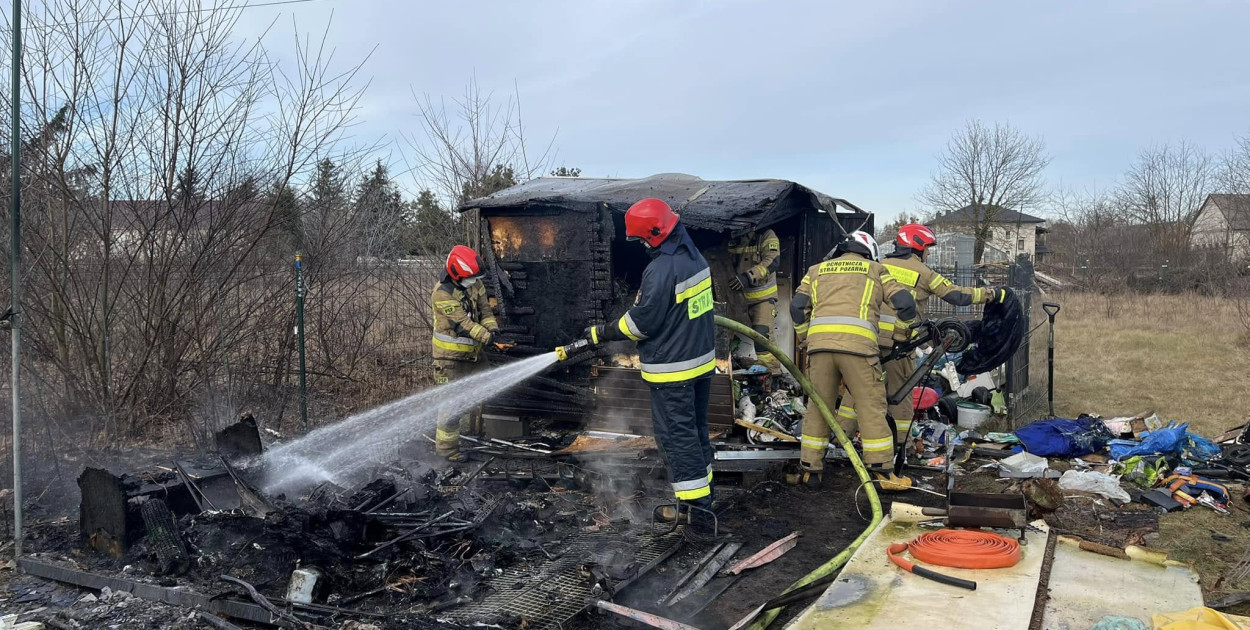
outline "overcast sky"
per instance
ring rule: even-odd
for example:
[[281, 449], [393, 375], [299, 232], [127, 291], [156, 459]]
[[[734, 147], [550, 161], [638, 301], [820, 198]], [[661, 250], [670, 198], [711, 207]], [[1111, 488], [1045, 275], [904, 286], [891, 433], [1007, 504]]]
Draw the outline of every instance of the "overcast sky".
[[1057, 1], [890, 1], [582, 0], [563, 2], [367, 0], [316, 0], [301, 4], [247, 9], [241, 34], [251, 34], [281, 15], [271, 41], [275, 49], [288, 41], [292, 15], [302, 29], [320, 30], [333, 15], [329, 36], [343, 62], [360, 58], [377, 46], [363, 73], [372, 79], [355, 135], [363, 139], [391, 138], [417, 129], [411, 92], [456, 96], [474, 74], [480, 86], [506, 97], [517, 85], [530, 138], [555, 138], [559, 163], [580, 167], [587, 176], [639, 177], [662, 172], [684, 172], [710, 179], [777, 177], [794, 180], [886, 216], [922, 208], [916, 199], [949, 135], [971, 118], [1007, 122], [1044, 139], [1053, 160], [1047, 175], [1052, 184], [1083, 188], [1111, 186], [1142, 146], [1185, 139], [1222, 153], [1237, 135], [1250, 133], [1250, 2]]

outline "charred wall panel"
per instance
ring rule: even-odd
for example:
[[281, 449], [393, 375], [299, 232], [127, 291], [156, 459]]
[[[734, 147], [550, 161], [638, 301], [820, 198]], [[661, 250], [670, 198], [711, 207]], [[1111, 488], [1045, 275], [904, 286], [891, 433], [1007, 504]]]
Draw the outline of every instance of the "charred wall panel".
[[602, 322], [605, 306], [611, 299], [611, 262], [609, 242], [613, 230], [601, 220], [603, 212], [592, 204], [576, 208], [554, 207], [485, 216], [492, 254], [501, 272], [501, 306], [499, 315], [510, 330], [525, 336], [535, 349], [548, 349], [571, 342], [586, 325]]

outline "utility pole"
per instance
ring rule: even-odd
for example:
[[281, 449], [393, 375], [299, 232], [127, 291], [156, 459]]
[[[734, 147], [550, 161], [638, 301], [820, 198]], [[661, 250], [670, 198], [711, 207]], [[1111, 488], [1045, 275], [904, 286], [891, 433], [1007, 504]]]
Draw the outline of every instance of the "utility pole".
[[309, 429], [308, 416], [308, 400], [306, 374], [306, 352], [304, 322], [304, 302], [305, 290], [302, 267], [302, 252], [296, 251], [295, 257], [296, 305], [296, 331], [299, 356], [299, 383], [300, 415], [303, 429], [306, 433]]
[[11, 110], [11, 147], [10, 151], [11, 169], [11, 240], [10, 263], [11, 295], [11, 378], [13, 441], [13, 487], [14, 557], [22, 556], [23, 522], [22, 458], [21, 450], [22, 428], [20, 386], [20, 327], [21, 322], [20, 295], [21, 274], [20, 199], [21, 186], [20, 177], [20, 109], [21, 29], [21, 0], [12, 0]]

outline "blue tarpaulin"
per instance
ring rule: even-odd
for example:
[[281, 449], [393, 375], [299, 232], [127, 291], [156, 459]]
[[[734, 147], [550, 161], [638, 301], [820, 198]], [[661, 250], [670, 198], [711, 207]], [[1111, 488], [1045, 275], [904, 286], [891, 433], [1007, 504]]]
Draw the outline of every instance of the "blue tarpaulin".
[[1045, 457], [1076, 457], [1101, 451], [1113, 437], [1101, 420], [1084, 416], [1076, 419], [1054, 418], [1038, 421], [1022, 427], [1014, 432], [1026, 451], [1035, 455]]
[[1191, 464], [1206, 462], [1221, 456], [1221, 449], [1209, 439], [1187, 432], [1188, 423], [1180, 424], [1173, 422], [1167, 427], [1144, 434], [1139, 442], [1124, 440], [1113, 440], [1110, 445], [1111, 458], [1119, 460], [1139, 455], [1150, 455], [1159, 454], [1167, 456], [1179, 456], [1184, 463]]

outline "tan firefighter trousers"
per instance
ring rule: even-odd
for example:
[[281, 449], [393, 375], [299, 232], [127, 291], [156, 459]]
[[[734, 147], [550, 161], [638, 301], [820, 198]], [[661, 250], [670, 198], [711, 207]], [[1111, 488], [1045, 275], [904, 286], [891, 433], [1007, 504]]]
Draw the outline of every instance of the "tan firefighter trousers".
[[[853, 435], [857, 427], [863, 447], [863, 458], [866, 464], [887, 464], [893, 461], [894, 441], [885, 418], [885, 398], [884, 375], [879, 358], [825, 351], [812, 353], [809, 357], [808, 377], [819, 396], [832, 406], [843, 384], [856, 401], [857, 420], [848, 421], [839, 413], [839, 423], [848, 435]], [[804, 420], [801, 439], [801, 462], [805, 470], [818, 471], [823, 469], [824, 457], [831, 431], [816, 405], [809, 403]]]

